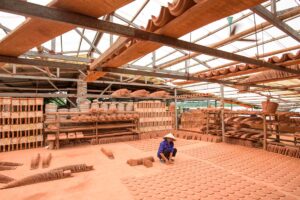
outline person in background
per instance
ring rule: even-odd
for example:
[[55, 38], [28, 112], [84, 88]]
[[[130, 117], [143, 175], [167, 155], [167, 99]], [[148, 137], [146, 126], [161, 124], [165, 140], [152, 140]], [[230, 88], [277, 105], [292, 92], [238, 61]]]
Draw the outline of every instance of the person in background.
[[174, 157], [176, 156], [177, 150], [178, 149], [174, 148], [174, 141], [176, 140], [175, 136], [171, 133], [169, 133], [162, 138], [165, 139], [161, 142], [158, 150], [157, 155], [161, 162], [163, 162], [167, 164], [172, 164], [174, 161]]

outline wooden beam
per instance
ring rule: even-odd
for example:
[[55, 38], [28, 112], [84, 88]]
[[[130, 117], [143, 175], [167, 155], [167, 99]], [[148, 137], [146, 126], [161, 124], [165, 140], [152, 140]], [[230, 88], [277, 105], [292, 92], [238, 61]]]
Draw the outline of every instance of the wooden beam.
[[[214, 79], [223, 79], [231, 77], [233, 77], [242, 75], [246, 75], [250, 74], [264, 71], [269, 70], [269, 69], [262, 67], [257, 67], [259, 68], [244, 70], [245, 71], [232, 72], [225, 75], [221, 75], [212, 77]], [[274, 64], [276, 65], [285, 66], [289, 66], [293, 65], [300, 64], [300, 59], [295, 59], [297, 60], [290, 60], [285, 62], [279, 63]], [[196, 83], [196, 81], [183, 81], [185, 82], [174, 83], [179, 86]], [[222, 66], [231, 66], [230, 63]], [[214, 68], [211, 70], [219, 69], [221, 68], [217, 67], [215, 68]], [[234, 65], [239, 63], [233, 62], [233, 66]], [[299, 77], [296, 75], [292, 77]], [[200, 74], [201, 73], [196, 73], [196, 75]], [[290, 78], [286, 78], [284, 80], [288, 79]], [[278, 52], [277, 50], [276, 52]], [[202, 73], [204, 73], [203, 71]], [[194, 74], [193, 76], [195, 76]]]
[[[300, 49], [300, 45], [295, 45], [297, 46], [294, 46], [286, 48], [273, 51], [262, 54], [260, 54], [256, 57], [256, 56], [254, 57], [250, 57], [252, 58], [262, 58], [275, 55], [278, 54], [286, 52]], [[200, 73], [206, 72], [212, 70], [219, 69], [239, 64], [239, 62], [231, 62], [229, 63], [215, 67], [212, 69], [203, 70], [199, 72], [195, 73], [196, 74], [202, 74]], [[300, 8], [299, 11], [300, 13]]]
[[25, 2], [14, 0], [2, 0], [0, 3], [0, 10], [7, 11], [13, 13], [27, 16], [36, 17], [67, 23], [79, 26], [85, 28], [89, 28], [93, 30], [99, 30], [104, 31], [109, 33], [142, 40], [145, 40], [162, 44], [173, 47], [201, 53], [226, 59], [239, 61], [245, 63], [261, 66], [276, 70], [283, 71], [296, 74], [300, 74], [300, 70], [294, 70], [261, 61], [238, 55], [219, 50], [214, 49], [200, 45], [187, 42], [170, 37], [157, 34], [113, 23], [99, 20], [92, 17], [87, 16], [59, 10], [54, 8], [47, 7]]
[[[186, 10], [179, 16], [170, 17], [174, 19], [170, 19], [169, 15], [165, 15], [162, 13], [168, 12], [168, 8], [162, 7], [158, 18], [167, 20], [167, 23], [158, 27], [154, 27], [153, 32], [162, 35], [168, 36], [174, 38], [179, 38], [184, 35], [208, 24], [239, 12], [246, 9], [262, 3], [265, 0], [254, 0], [250, 1], [244, 0], [207, 0], [203, 1], [197, 1], [193, 6]], [[147, 41], [137, 40], [132, 44], [128, 43], [118, 48], [123, 48], [123, 51], [119, 52], [113, 56], [108, 60], [97, 59], [92, 63], [95, 65], [99, 64], [100, 65], [110, 67], [120, 67], [123, 65], [148, 54], [154, 51], [163, 45], [161, 44]], [[184, 8], [184, 5], [181, 3], [192, 3], [192, 0], [183, 0], [179, 1], [173, 1], [181, 10], [180, 5]], [[153, 27], [150, 25], [153, 21], [149, 21], [147, 27]], [[173, 9], [169, 8], [170, 12]]]
[[[152, 72], [146, 71], [134, 70], [118, 68], [109, 67], [105, 67], [100, 69], [102, 70], [100, 71], [93, 71], [89, 72], [94, 76], [98, 76], [97, 75], [98, 72], [101, 76], [103, 72], [107, 72], [123, 74], [139, 75], [146, 76], [154, 77], [169, 78], [174, 79], [189, 80], [199, 82], [206, 82], [222, 84], [235, 85], [242, 85], [251, 87], [275, 89], [278, 87], [276, 87], [261, 85], [242, 83], [238, 83], [225, 80], [208, 79], [197, 77], [192, 76], [188, 76], [182, 73], [172, 73], [174, 74], [166, 73]], [[294, 91], [296, 90], [292, 90], [290, 91]]]
[[0, 55], [0, 62], [5, 63], [21, 64], [48, 67], [56, 68], [69, 69], [86, 70], [88, 66], [89, 65], [82, 64], [78, 64], [62, 62], [50, 61], [46, 60], [34, 59], [29, 59], [13, 57]]
[[259, 5], [252, 8], [250, 9], [254, 12], [272, 24], [279, 29], [284, 32], [297, 41], [300, 42], [300, 34], [296, 31], [293, 29], [288, 25], [282, 21], [275, 15], [262, 6], [260, 5]]
[[[8, 56], [19, 56], [24, 53], [31, 49], [40, 45], [64, 33], [77, 27], [71, 24], [62, 23], [55, 21], [51, 21], [43, 19], [35, 18], [28, 18], [14, 30], [0, 41], [0, 54]], [[115, 10], [133, 1], [133, 0], [113, 0], [113, 4], [111, 0], [53, 0], [46, 6], [63, 10], [67, 10], [70, 12], [79, 13], [87, 15], [98, 18], [103, 15], [110, 13]], [[0, 67], [4, 64], [0, 62]], [[13, 1], [17, 3], [21, 1]], [[2, 4], [6, 2], [1, 1]], [[20, 3], [26, 3], [25, 1]]]
[[[271, 23], [269, 22], [264, 22], [260, 24], [258, 24], [258, 25], [245, 30], [240, 32], [225, 39], [215, 43], [211, 45], [209, 45], [209, 47], [214, 48], [218, 48], [228, 44], [248, 35], [253, 33], [258, 30], [262, 29], [266, 29], [271, 26]], [[160, 69], [164, 69], [172, 66], [191, 58], [193, 58], [200, 55], [200, 53], [191, 53], [191, 54], [183, 56], [180, 57], [170, 61], [168, 61], [159, 65], [158, 68]], [[290, 18], [294, 16], [299, 15], [300, 9], [300, 7], [297, 7], [282, 14], [277, 17], [282, 20]]]

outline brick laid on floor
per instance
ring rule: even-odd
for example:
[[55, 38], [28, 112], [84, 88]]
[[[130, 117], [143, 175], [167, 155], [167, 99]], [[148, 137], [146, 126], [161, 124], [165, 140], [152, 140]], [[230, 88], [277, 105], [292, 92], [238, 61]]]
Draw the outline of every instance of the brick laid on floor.
[[300, 198], [300, 161], [299, 159], [268, 152], [258, 149], [225, 144], [214, 144], [212, 145], [185, 150], [182, 152], [201, 160], [207, 161], [231, 171], [242, 175], [254, 180], [263, 182], [281, 190], [291, 194]]
[[129, 178], [123, 179], [123, 182], [128, 188], [135, 199], [187, 199], [191, 200], [198, 199], [279, 199], [296, 199], [296, 198], [285, 194], [273, 187], [266, 186], [266, 185], [249, 180], [239, 175], [234, 174], [230, 172], [207, 163], [197, 160], [188, 160], [181, 163], [177, 163], [169, 168], [160, 172], [156, 175], [147, 176], [136, 178]]

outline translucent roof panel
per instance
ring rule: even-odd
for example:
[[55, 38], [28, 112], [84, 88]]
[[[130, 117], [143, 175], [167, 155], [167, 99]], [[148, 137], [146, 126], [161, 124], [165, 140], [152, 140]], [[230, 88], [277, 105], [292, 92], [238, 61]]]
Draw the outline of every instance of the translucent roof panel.
[[[298, 45], [299, 43], [274, 26], [270, 26], [260, 31], [259, 24], [267, 22], [262, 18], [248, 9], [232, 15], [234, 24], [229, 25], [227, 17], [216, 21], [193, 31], [179, 38], [182, 40], [192, 42], [196, 41], [196, 44], [217, 48], [217, 49], [249, 57], [254, 57], [257, 53], [261, 54], [281, 49]], [[135, 24], [138, 27], [146, 27], [149, 19], [153, 16], [158, 16], [161, 6], [166, 6], [174, 0], [141, 0], [139, 1], [134, 1], [127, 5], [115, 11], [112, 21], [115, 23], [128, 26], [128, 22]], [[56, 52], [65, 55], [77, 56], [77, 51], [80, 50], [79, 55], [85, 55], [91, 47], [90, 43], [94, 40], [97, 31], [85, 30], [83, 34], [83, 28], [78, 28], [79, 32], [87, 39], [82, 39], [80, 35], [74, 30], [64, 33], [61, 42], [61, 37], [56, 37]], [[190, 59], [185, 62], [181, 62], [167, 68], [169, 70], [185, 72], [187, 67], [188, 73], [196, 73], [208, 69], [203, 62], [210, 67], [217, 67], [232, 62], [231, 60], [224, 59], [202, 54]], [[173, 48], [162, 45], [159, 49], [155, 50], [155, 66], [160, 65], [174, 60], [192, 52], [185, 50], [177, 51]], [[229, 87], [225, 87], [225, 97], [236, 98], [246, 101], [258, 102], [266, 98], [257, 94], [249, 93], [239, 93], [236, 89]], [[0, 12], [0, 23], [4, 26], [10, 29], [14, 29], [26, 19], [21, 16]], [[201, 83], [182, 87], [192, 91], [203, 92], [211, 92], [220, 95], [220, 89], [219, 84]], [[241, 38], [250, 39], [257, 39], [257, 41], [246, 42], [237, 40], [224, 43], [228, 38], [233, 27], [236, 27], [235, 35], [252, 27], [257, 26], [258, 30], [244, 36]], [[114, 43], [119, 36], [104, 33], [100, 41], [96, 47], [102, 53], [111, 47], [111, 38]], [[153, 52], [130, 62], [135, 68], [140, 66], [149, 68], [153, 67]], [[282, 11], [293, 7], [300, 6], [298, 0], [281, 0], [277, 2], [277, 11]], [[287, 20], [286, 23], [294, 29], [299, 32], [300, 28], [300, 16]], [[288, 93], [276, 91], [270, 94], [274, 96], [287, 99], [292, 99], [296, 101], [298, 97], [288, 96], [282, 97]], [[41, 5], [47, 5], [51, 0], [27, 0]], [[279, 86], [289, 84], [284, 82], [277, 82], [264, 85]], [[41, 45], [51, 49], [51, 40]], [[5, 37], [6, 33], [1, 28], [0, 33], [0, 39]], [[146, 2], [148, 2], [138, 15], [135, 15]], [[95, 50], [94, 57], [95, 59], [101, 54]], [[263, 5], [270, 4], [270, 1], [265, 1]], [[241, 78], [244, 76], [230, 78], [230, 79]], [[268, 95], [268, 92], [263, 92], [262, 95]], [[36, 47], [31, 50], [36, 52]], [[270, 11], [270, 5], [266, 8]], [[295, 82], [291, 80], [295, 85]], [[104, 17], [98, 18], [103, 19]]]

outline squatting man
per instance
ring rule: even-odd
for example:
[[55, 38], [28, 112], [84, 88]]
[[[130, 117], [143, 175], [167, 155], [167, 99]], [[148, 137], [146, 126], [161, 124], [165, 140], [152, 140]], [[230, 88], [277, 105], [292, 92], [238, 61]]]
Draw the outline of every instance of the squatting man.
[[175, 155], [176, 157], [177, 150], [178, 149], [174, 148], [174, 141], [176, 140], [175, 136], [171, 133], [169, 133], [163, 137], [163, 141], [161, 142], [158, 150], [157, 155], [161, 162], [167, 164], [173, 164], [174, 160]]

